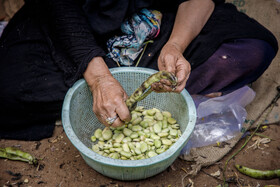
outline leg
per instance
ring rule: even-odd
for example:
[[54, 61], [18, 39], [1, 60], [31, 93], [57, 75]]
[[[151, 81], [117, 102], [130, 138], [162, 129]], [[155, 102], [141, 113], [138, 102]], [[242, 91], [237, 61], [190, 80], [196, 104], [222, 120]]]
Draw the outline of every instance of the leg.
[[223, 94], [230, 92], [239, 88], [247, 84], [251, 83], [261, 76], [263, 72], [267, 69], [275, 55], [276, 55], [272, 47], [266, 42], [261, 40], [253, 39], [237, 39], [232, 41], [222, 44], [216, 52], [205, 62], [193, 70], [187, 83], [186, 89], [192, 94], [208, 94], [214, 92], [223, 92]]
[[39, 27], [21, 10], [14, 18], [1, 39], [0, 46], [0, 108], [0, 139], [4, 138], [11, 139], [38, 140], [51, 136], [53, 132], [55, 122], [60, 116], [63, 99], [68, 88], [64, 85], [63, 74], [55, 65], [50, 55], [50, 49], [41, 32]]

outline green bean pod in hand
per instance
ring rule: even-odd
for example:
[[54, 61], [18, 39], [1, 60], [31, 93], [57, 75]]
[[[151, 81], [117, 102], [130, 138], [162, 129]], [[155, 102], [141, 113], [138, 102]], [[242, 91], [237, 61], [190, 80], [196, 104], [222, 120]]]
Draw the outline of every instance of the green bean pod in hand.
[[142, 83], [140, 87], [136, 89], [132, 95], [126, 100], [126, 104], [128, 108], [130, 111], [134, 110], [137, 104], [137, 102], [142, 100], [149, 95], [152, 91], [152, 89], [147, 90], [153, 83], [158, 82], [163, 79], [167, 79], [171, 84], [173, 88], [176, 88], [177, 83], [177, 79], [176, 76], [169, 72], [165, 71], [160, 71], [150, 76], [147, 80]]

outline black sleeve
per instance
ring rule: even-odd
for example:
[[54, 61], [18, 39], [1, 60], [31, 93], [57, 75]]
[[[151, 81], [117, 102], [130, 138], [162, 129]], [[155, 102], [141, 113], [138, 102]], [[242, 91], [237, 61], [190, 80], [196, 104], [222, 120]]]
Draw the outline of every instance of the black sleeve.
[[83, 68], [80, 68], [80, 71], [84, 71], [87, 65], [93, 57], [100, 56], [104, 56], [105, 52], [98, 46], [90, 27], [85, 16], [83, 12], [82, 7], [79, 3], [74, 0], [48, 0], [52, 27], [57, 38], [64, 49], [74, 62], [75, 63], [79, 64], [79, 66], [83, 66]]
[[94, 35], [86, 17], [83, 10], [81, 1], [77, 0], [26, 0], [26, 3], [30, 3], [34, 5], [35, 11], [43, 11], [36, 14], [41, 15], [47, 20], [47, 32], [50, 38], [53, 56], [57, 64], [64, 73], [64, 76], [66, 84], [69, 85], [73, 84], [76, 80], [83, 77], [83, 74], [86, 69], [88, 64], [94, 57], [99, 56], [105, 56], [106, 54], [104, 50], [98, 45]]

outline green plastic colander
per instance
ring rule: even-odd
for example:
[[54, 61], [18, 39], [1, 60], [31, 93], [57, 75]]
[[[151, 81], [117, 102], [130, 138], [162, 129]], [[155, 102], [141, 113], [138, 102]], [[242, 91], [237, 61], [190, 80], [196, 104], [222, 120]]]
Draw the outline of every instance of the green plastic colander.
[[[163, 171], [174, 162], [175, 159], [179, 156], [180, 152], [187, 142], [194, 128], [196, 120], [196, 111], [194, 103], [191, 97], [185, 89], [180, 94], [172, 93], [155, 93], [153, 92], [142, 101], [138, 102], [138, 106], [143, 106], [147, 109], [156, 107], [161, 110], [168, 110], [180, 125], [182, 135], [175, 144], [174, 144], [165, 152], [151, 158], [140, 160], [118, 160], [102, 156], [96, 153], [91, 150], [92, 144], [91, 137], [97, 128], [105, 128], [98, 120], [92, 110], [93, 99], [90, 91], [84, 79], [83, 79], [76, 82], [68, 91], [63, 104], [62, 115], [62, 123], [66, 134], [72, 143], [78, 150], [87, 164], [99, 173], [112, 178], [120, 180], [135, 180], [144, 179], [155, 175]], [[141, 84], [144, 81], [152, 74], [156, 73], [157, 71], [145, 68], [127, 67], [111, 68], [110, 70], [112, 74], [121, 84], [126, 91], [128, 95], [131, 95]]]

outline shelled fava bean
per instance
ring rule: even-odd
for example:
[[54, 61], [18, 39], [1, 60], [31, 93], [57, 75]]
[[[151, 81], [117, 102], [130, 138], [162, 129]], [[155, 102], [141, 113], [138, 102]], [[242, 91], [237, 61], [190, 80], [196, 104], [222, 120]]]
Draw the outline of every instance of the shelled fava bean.
[[181, 135], [180, 127], [176, 120], [172, 117], [170, 112], [166, 111], [161, 111], [155, 108], [146, 110], [144, 107], [138, 106], [135, 110], [131, 112], [132, 118], [130, 122], [120, 127], [115, 128], [109, 127], [111, 128], [105, 127], [103, 130], [99, 128], [100, 129], [95, 130], [94, 135], [90, 138], [94, 144], [92, 147], [93, 151], [101, 155], [115, 159], [132, 160], [136, 160], [149, 158], [155, 156], [164, 152], [170, 148], [179, 138]]

